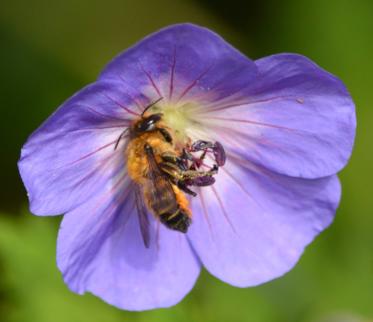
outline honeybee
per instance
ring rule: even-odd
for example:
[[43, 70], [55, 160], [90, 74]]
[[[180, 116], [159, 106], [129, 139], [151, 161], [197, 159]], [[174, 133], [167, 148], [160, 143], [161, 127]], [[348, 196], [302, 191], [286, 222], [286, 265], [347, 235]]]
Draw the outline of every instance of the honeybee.
[[[170, 229], [186, 233], [192, 221], [192, 215], [186, 193], [196, 197], [195, 191], [189, 190], [189, 186], [205, 186], [215, 183], [213, 176], [217, 173], [218, 167], [224, 164], [225, 160], [224, 148], [217, 142], [197, 141], [185, 147], [176, 142], [173, 131], [166, 126], [162, 120], [163, 114], [159, 113], [149, 114], [149, 109], [159, 102], [162, 98], [146, 107], [139, 118], [133, 121], [132, 125], [128, 128], [129, 140], [125, 153], [127, 158], [127, 171], [134, 184], [137, 209], [142, 237], [146, 247], [149, 247], [149, 223], [148, 212], [152, 213], [160, 222]], [[199, 171], [198, 169], [209, 148], [213, 153], [217, 163], [207, 171]], [[194, 157], [191, 152], [202, 151], [202, 155], [198, 158]], [[122, 136], [122, 134], [118, 140], [117, 145]]]

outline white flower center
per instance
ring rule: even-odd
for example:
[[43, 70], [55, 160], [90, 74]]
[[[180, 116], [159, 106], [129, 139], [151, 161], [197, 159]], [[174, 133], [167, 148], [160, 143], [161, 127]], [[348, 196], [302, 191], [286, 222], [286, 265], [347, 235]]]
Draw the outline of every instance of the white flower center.
[[203, 119], [199, 119], [198, 115], [201, 108], [197, 103], [191, 102], [181, 102], [176, 104], [174, 103], [165, 102], [162, 104], [160, 104], [154, 107], [151, 112], [158, 113], [162, 113], [163, 115], [162, 119], [167, 127], [169, 127], [174, 133], [177, 139], [178, 140], [185, 143], [189, 138], [193, 140], [194, 138], [203, 139], [208, 139], [208, 138], [203, 126]]

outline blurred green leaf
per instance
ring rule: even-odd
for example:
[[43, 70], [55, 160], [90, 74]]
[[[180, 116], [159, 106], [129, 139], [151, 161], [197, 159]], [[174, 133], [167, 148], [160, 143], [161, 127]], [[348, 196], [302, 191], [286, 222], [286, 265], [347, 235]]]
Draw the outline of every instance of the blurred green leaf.
[[52, 218], [41, 218], [26, 216], [21, 219], [11, 220], [0, 216], [0, 258], [2, 262], [5, 278], [5, 292], [9, 306], [6, 311], [7, 316], [5, 321], [58, 322], [110, 321], [120, 321], [120, 312], [91, 296], [80, 296], [70, 292], [64, 284], [55, 264], [55, 247], [56, 231], [55, 227], [56, 220]]
[[[162, 309], [144, 312], [127, 312], [119, 310], [88, 294], [80, 296], [70, 292], [64, 283], [55, 263], [55, 247], [59, 218], [40, 218], [29, 215], [11, 218], [0, 215], [0, 258], [1, 262], [0, 305], [2, 322], [51, 322], [140, 321], [148, 322], [157, 321], [199, 321], [210, 322], [228, 321], [282, 321], [293, 322], [310, 321], [333, 312], [359, 312], [365, 316], [372, 316], [371, 295], [373, 276], [370, 264], [357, 267], [353, 265], [341, 267], [341, 259], [331, 256], [327, 246], [334, 237], [334, 227], [326, 234], [320, 237], [308, 250], [296, 268], [284, 277], [256, 288], [240, 289], [223, 283], [204, 272], [191, 293], [179, 304], [169, 309]], [[357, 251], [347, 259], [352, 262], [359, 260], [364, 251]]]

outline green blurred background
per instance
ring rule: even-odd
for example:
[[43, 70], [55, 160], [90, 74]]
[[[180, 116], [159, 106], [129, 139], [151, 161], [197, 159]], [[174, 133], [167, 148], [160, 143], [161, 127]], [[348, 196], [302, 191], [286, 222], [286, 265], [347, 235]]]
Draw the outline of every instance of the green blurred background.
[[[372, 135], [369, 131], [373, 120], [371, 105], [373, 101], [373, 1], [321, 0], [310, 1], [166, 0], [153, 1], [137, 0], [107, 0], [103, 1], [81, 0], [49, 1], [45, 0], [18, 0], [0, 2], [0, 82], [1, 122], [0, 251], [0, 322], [48, 322], [185, 321], [322, 322], [373, 321], [373, 188], [373, 166]], [[103, 67], [112, 57], [149, 33], [167, 25], [178, 22], [193, 22], [213, 29], [250, 57], [257, 58], [277, 52], [297, 52], [307, 56], [342, 79], [349, 89], [357, 105], [358, 127], [356, 146], [350, 163], [340, 175], [343, 186], [343, 198], [334, 224], [308, 248], [296, 268], [282, 278], [256, 288], [238, 289], [225, 284], [204, 272], [191, 293], [179, 304], [172, 308], [137, 313], [121, 311], [106, 304], [90, 295], [79, 296], [69, 292], [55, 265], [55, 243], [60, 218], [40, 218], [31, 216], [27, 210], [27, 198], [17, 171], [16, 164], [21, 146], [31, 132], [63, 101], [87, 83], [92, 82]]]

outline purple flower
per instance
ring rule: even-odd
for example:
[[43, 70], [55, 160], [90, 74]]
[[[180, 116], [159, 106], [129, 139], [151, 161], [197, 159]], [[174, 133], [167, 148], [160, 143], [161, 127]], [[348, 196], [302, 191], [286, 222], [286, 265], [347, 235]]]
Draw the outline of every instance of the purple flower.
[[[32, 134], [22, 150], [19, 169], [28, 193], [32, 213], [42, 216], [64, 214], [58, 238], [57, 263], [70, 290], [80, 294], [89, 291], [112, 305], [129, 310], [141, 310], [171, 306], [178, 302], [191, 290], [203, 266], [214, 276], [234, 286], [245, 287], [261, 284], [284, 274], [293, 267], [308, 244], [332, 222], [341, 194], [340, 184], [336, 174], [346, 165], [353, 146], [355, 127], [354, 104], [342, 82], [303, 56], [292, 54], [279, 54], [252, 61], [207, 29], [188, 24], [182, 24], [166, 28], [146, 38], [114, 59], [104, 70], [97, 81], [84, 88], [69, 99]], [[220, 143], [226, 151], [226, 163], [206, 186], [190, 187], [198, 196], [189, 198], [192, 222], [186, 234], [169, 229], [149, 214], [149, 248], [145, 247], [141, 233], [132, 180], [128, 174], [126, 147], [129, 139], [125, 134], [118, 143], [118, 138], [140, 115], [145, 107], [159, 99], [155, 107], [180, 142], [203, 140]]]

